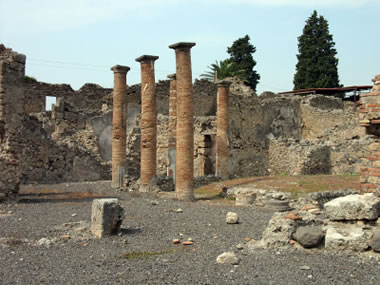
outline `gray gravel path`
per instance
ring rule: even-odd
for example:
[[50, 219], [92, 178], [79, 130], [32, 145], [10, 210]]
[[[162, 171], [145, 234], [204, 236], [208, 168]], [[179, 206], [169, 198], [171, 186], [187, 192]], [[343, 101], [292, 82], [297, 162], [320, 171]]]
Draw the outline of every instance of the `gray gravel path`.
[[[0, 204], [0, 239], [3, 238], [3, 247], [0, 243], [0, 284], [380, 284], [380, 265], [378, 259], [365, 257], [347, 253], [335, 254], [324, 251], [319, 252], [266, 250], [258, 250], [251, 252], [237, 249], [236, 244], [243, 243], [245, 238], [259, 239], [270, 218], [273, 213], [252, 207], [247, 208], [218, 205], [205, 201], [190, 203], [161, 199], [154, 196], [117, 192], [109, 188], [109, 182], [66, 184], [33, 187], [37, 189], [54, 189], [57, 193], [90, 191], [94, 193], [106, 193], [110, 197], [118, 197], [127, 211], [121, 235], [101, 239], [90, 238], [84, 231], [82, 238], [74, 237], [72, 232], [55, 228], [63, 224], [82, 221], [90, 222], [92, 198], [80, 199], [45, 199], [46, 196], [22, 195], [20, 203], [12, 205]], [[241, 260], [238, 266], [216, 263], [216, 257], [226, 251], [234, 251]], [[224, 220], [228, 210], [239, 214], [241, 223], [234, 225], [227, 225]], [[147, 252], [149, 256], [145, 258], [124, 259], [120, 256], [131, 252]], [[172, 239], [177, 238], [185, 241], [189, 236], [194, 240], [193, 246], [172, 245]], [[54, 241], [50, 246], [35, 244], [43, 237]], [[183, 209], [182, 213], [175, 212], [179, 208]], [[71, 235], [71, 239], [64, 238], [65, 235]], [[300, 268], [305, 266], [311, 268], [306, 270]]]

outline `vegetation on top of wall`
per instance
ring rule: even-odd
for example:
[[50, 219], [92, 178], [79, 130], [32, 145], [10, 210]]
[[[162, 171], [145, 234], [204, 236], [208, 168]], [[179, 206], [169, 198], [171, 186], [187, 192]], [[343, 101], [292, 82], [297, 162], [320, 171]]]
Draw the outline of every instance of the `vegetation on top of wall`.
[[33, 83], [37, 82], [37, 79], [33, 77], [25, 75], [24, 78], [24, 82], [27, 83]]

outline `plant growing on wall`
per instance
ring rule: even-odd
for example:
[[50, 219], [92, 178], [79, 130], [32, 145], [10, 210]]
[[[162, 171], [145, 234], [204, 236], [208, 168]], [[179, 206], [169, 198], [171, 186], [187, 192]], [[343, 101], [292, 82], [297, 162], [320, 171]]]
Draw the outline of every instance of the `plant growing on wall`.
[[217, 61], [209, 66], [207, 67], [211, 70], [203, 74], [201, 74], [201, 77], [212, 81], [221, 80], [230, 77], [239, 77], [242, 81], [246, 80], [246, 76], [245, 71], [242, 67], [235, 62], [231, 61], [228, 59], [220, 61]]
[[227, 52], [231, 55], [230, 56], [229, 60], [238, 64], [245, 72], [245, 77], [244, 82], [248, 85], [254, 90], [256, 91], [256, 87], [260, 79], [260, 76], [254, 68], [256, 65], [256, 61], [254, 60], [252, 55], [256, 52], [256, 48], [250, 42], [250, 38], [247, 34], [245, 37], [241, 38], [233, 42], [232, 46], [227, 48]]
[[322, 16], [318, 16], [317, 10], [311, 15], [307, 20], [303, 30], [303, 34], [298, 37], [298, 48], [299, 54], [297, 54], [298, 63], [296, 65], [296, 71], [293, 82], [294, 84], [294, 90], [309, 88], [327, 88], [340, 87], [337, 67], [338, 63], [338, 59], [336, 58], [337, 52], [334, 46], [333, 36], [329, 33], [329, 26], [327, 20]]

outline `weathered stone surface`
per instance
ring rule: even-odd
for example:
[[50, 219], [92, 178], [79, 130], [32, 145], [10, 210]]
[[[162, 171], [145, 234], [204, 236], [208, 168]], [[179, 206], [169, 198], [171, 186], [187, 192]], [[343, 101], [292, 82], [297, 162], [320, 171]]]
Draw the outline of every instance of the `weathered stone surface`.
[[297, 228], [296, 232], [294, 233], [293, 238], [300, 243], [303, 247], [307, 248], [311, 248], [316, 247], [320, 244], [324, 236], [324, 233], [321, 227], [311, 226], [306, 226], [302, 227], [302, 226]]
[[367, 249], [369, 245], [368, 242], [368, 233], [363, 230], [362, 228], [350, 225], [342, 225], [338, 227], [332, 227], [327, 229], [325, 239], [325, 248], [329, 250], [344, 250], [363, 251]]
[[237, 213], [232, 212], [228, 212], [226, 216], [226, 223], [229, 224], [237, 224], [239, 221], [239, 217]]
[[380, 230], [378, 230], [374, 232], [370, 245], [373, 251], [378, 252], [380, 252]]
[[223, 253], [217, 257], [216, 262], [222, 264], [230, 264], [235, 265], [239, 264], [239, 259], [235, 254], [234, 252], [225, 252]]
[[123, 220], [124, 216], [124, 210], [119, 203], [117, 199], [95, 199], [92, 204], [91, 227], [91, 231], [96, 237], [101, 238], [107, 235], [116, 234], [119, 232], [121, 224]]
[[363, 195], [350, 195], [343, 197], [337, 198], [329, 202], [324, 204], [325, 209], [327, 214], [330, 219], [335, 220], [358, 220], [363, 219], [374, 220], [378, 218], [380, 214], [380, 199], [371, 193], [368, 193]]

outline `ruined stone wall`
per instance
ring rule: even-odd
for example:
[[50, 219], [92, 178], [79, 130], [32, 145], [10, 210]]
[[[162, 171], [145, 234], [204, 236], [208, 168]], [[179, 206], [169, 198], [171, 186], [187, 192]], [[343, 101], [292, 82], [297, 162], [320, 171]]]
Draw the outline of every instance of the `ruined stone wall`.
[[[373, 142], [359, 127], [358, 118], [358, 109], [354, 103], [344, 103], [339, 99], [319, 95], [307, 96], [257, 96], [252, 90], [235, 80], [230, 88], [229, 149], [229, 170], [231, 178], [257, 175], [288, 174], [346, 173], [359, 172], [361, 157], [366, 156], [367, 146]], [[90, 180], [107, 177], [110, 169], [112, 120], [112, 89], [103, 88], [95, 84], [86, 84], [76, 92], [69, 85], [38, 83], [25, 84], [25, 95], [27, 99], [25, 105], [26, 113], [33, 113], [44, 108], [45, 96], [54, 96], [63, 100], [58, 100], [52, 111], [32, 114], [36, 121], [28, 120], [34, 130], [30, 135], [36, 134], [35, 142], [43, 146], [40, 148], [29, 145], [26, 154], [32, 157], [25, 164], [27, 170], [23, 176], [23, 182], [37, 181], [59, 182], [74, 180]], [[216, 96], [217, 88], [214, 83], [204, 80], [195, 80], [193, 87], [195, 116], [194, 123], [194, 176], [201, 176], [215, 173]], [[135, 178], [140, 176], [140, 136], [139, 121], [141, 109], [141, 86], [138, 84], [127, 87], [127, 173]], [[158, 125], [157, 175], [165, 175], [167, 171], [169, 80], [156, 83]], [[85, 174], [75, 177], [76, 169], [83, 169], [86, 162], [94, 169]], [[42, 138], [47, 137], [49, 142], [37, 141], [43, 130]], [[53, 149], [44, 158], [43, 148]], [[44, 170], [49, 178], [41, 177]]]
[[24, 136], [21, 130], [21, 124], [24, 114], [24, 91], [23, 86], [25, 71], [25, 56], [17, 53], [0, 45], [0, 200], [12, 200], [17, 199], [19, 188], [21, 172], [20, 162], [22, 157], [20, 151], [22, 147]]

